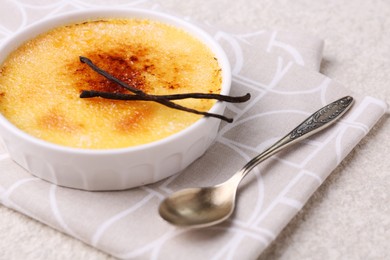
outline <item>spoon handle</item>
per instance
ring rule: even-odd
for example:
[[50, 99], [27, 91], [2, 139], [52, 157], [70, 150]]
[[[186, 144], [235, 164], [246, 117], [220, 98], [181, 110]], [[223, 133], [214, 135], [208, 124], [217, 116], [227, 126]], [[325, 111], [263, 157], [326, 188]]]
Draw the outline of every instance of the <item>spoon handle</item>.
[[256, 166], [263, 161], [268, 158], [290, 145], [300, 141], [320, 131], [334, 123], [340, 117], [351, 107], [353, 102], [353, 98], [349, 96], [346, 96], [329, 104], [324, 107], [320, 109], [310, 116], [288, 134], [273, 145], [257, 156], [248, 162], [240, 171], [234, 176], [241, 180], [244, 177]]

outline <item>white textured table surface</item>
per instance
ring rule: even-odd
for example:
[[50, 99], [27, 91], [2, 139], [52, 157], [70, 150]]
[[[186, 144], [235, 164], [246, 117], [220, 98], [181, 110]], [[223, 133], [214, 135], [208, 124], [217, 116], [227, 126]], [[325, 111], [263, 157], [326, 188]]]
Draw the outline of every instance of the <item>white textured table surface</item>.
[[[246, 0], [217, 0], [204, 2], [194, 1], [165, 0], [160, 2], [162, 6], [181, 15], [188, 15], [199, 21], [208, 21], [213, 24], [235, 25], [242, 24], [252, 28], [266, 28], [311, 33], [325, 40], [324, 59], [321, 68], [321, 72], [338, 81], [355, 92], [390, 101], [390, 2], [385, 0], [371, 1], [358, 0], [316, 1], [301, 0], [296, 1]], [[390, 168], [390, 117], [386, 115], [367, 136], [329, 177], [295, 218], [290, 223], [270, 247], [258, 259], [385, 259], [390, 257]], [[109, 259], [110, 257], [79, 241], [62, 234], [42, 224], [0, 205], [0, 259], [80, 259]], [[0, 0], [0, 4], [7, 1]]]

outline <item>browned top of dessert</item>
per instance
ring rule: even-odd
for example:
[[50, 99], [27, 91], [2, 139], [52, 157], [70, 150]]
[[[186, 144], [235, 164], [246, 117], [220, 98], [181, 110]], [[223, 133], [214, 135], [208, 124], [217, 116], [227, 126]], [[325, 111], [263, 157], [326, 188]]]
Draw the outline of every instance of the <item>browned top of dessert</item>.
[[[50, 142], [73, 147], [99, 149], [128, 147], [152, 142], [181, 131], [198, 120], [201, 116], [172, 109], [151, 101], [127, 101], [109, 100], [101, 98], [85, 99], [78, 98], [82, 90], [93, 90], [117, 93], [129, 93], [128, 91], [95, 72], [85, 64], [80, 62], [79, 56], [87, 57], [100, 67], [122, 81], [149, 94], [166, 94], [195, 92], [208, 93], [219, 93], [222, 79], [219, 65], [212, 52], [202, 42], [180, 29], [166, 24], [149, 20], [131, 19], [111, 19], [92, 21], [60, 27], [43, 34], [25, 43], [10, 55], [0, 68], [0, 112], [12, 123], [27, 133]], [[215, 101], [202, 99], [186, 99], [173, 102], [202, 111], [208, 111]]]

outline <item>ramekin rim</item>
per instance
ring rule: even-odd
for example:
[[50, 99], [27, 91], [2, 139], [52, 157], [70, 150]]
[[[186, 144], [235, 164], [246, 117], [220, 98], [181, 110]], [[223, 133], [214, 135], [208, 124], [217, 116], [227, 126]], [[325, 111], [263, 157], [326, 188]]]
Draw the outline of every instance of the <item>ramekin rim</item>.
[[[199, 27], [177, 16], [163, 12], [139, 8], [127, 8], [123, 9], [113, 8], [101, 8], [99, 7], [86, 10], [77, 10], [71, 11], [40, 20], [25, 27], [8, 38], [5, 39], [0, 46], [0, 51], [13, 42], [19, 35], [27, 34], [32, 30], [37, 29], [40, 31], [25, 39], [26, 41], [50, 29], [63, 25], [76, 23], [76, 20], [69, 22], [65, 22], [65, 18], [74, 18], [81, 15], [87, 15], [87, 17], [78, 17], [79, 22], [89, 19], [101, 19], [110, 17], [110, 13], [115, 12], [116, 15], [121, 14], [125, 15], [130, 14], [150, 15], [144, 19], [155, 19], [160, 22], [162, 17], [164, 22], [174, 22], [176, 27], [176, 23], [180, 24], [180, 28], [190, 33], [212, 50], [217, 59], [222, 70], [222, 75], [221, 94], [229, 94], [231, 87], [231, 69], [229, 61], [226, 54], [222, 48], [212, 36]], [[170, 142], [175, 142], [175, 139], [183, 138], [183, 136], [204, 124], [207, 124], [209, 120], [221, 120], [215, 118], [203, 117], [184, 129], [165, 138], [147, 143], [129, 147], [100, 149], [80, 148], [62, 145], [47, 141], [31, 135], [20, 129], [12, 123], [0, 113], [0, 126], [4, 127], [20, 138], [48, 149], [54, 149], [65, 153], [98, 155], [130, 153], [163, 145]], [[211, 112], [223, 110], [225, 104], [218, 100], [207, 112]], [[19, 42], [19, 44], [1, 58], [0, 63], [4, 61], [12, 51], [19, 47], [24, 42]], [[45, 29], [39, 29], [52, 21], [56, 24]], [[120, 16], [111, 16], [115, 18]]]

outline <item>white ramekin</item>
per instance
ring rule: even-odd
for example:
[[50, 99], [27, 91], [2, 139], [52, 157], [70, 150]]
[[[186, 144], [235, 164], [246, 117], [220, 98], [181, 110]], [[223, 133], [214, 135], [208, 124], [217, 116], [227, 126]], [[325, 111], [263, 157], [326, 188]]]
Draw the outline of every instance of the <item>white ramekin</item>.
[[[0, 133], [13, 160], [35, 176], [61, 186], [93, 191], [102, 190], [121, 190], [152, 183], [163, 179], [181, 171], [203, 154], [213, 142], [217, 134], [220, 123], [219, 119], [205, 117], [178, 133], [161, 140], [151, 143], [134, 147], [119, 149], [99, 150], [71, 148], [50, 143], [34, 137], [24, 132], [16, 127], [0, 114]], [[214, 53], [219, 62], [222, 72], [222, 89], [221, 94], [229, 94], [231, 83], [231, 75], [230, 66], [225, 53], [216, 41], [206, 33], [194, 25], [170, 15], [142, 9], [109, 10], [96, 9], [92, 10], [74, 12], [41, 21], [24, 29], [2, 44], [0, 48], [0, 64], [4, 62], [9, 54], [24, 42], [50, 29], [63, 25], [92, 19], [109, 18], [144, 18], [168, 23], [183, 29], [193, 35], [208, 46]], [[225, 107], [224, 102], [217, 102], [209, 112], [223, 114]]]

